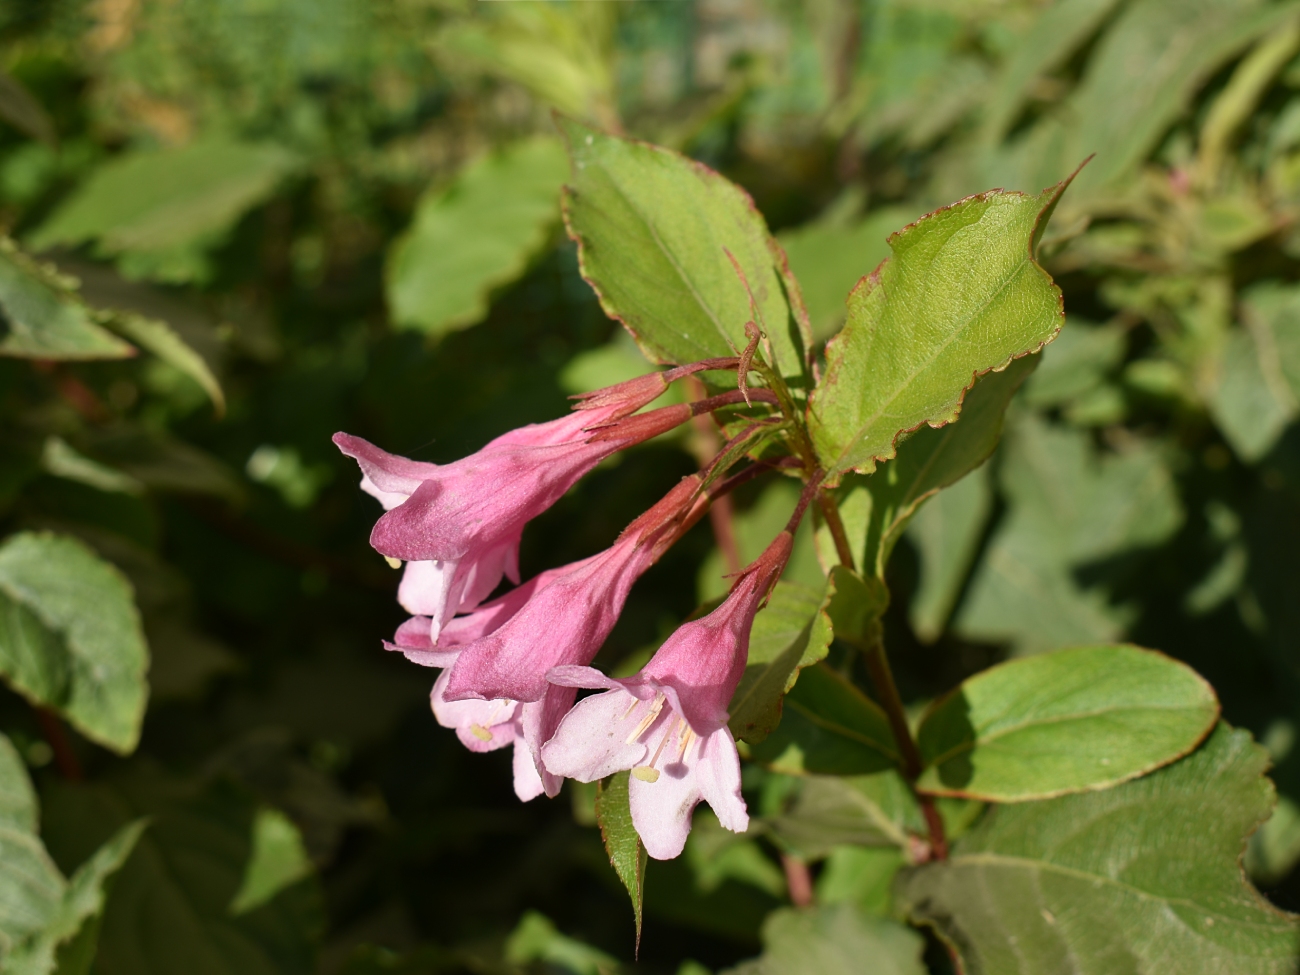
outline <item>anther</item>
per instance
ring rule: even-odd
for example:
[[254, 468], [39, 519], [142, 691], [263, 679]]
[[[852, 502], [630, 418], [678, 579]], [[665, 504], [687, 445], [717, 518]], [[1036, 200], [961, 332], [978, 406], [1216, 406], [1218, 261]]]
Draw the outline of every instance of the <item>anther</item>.
[[481, 741], [488, 742], [492, 740], [492, 732], [487, 728], [480, 724], [475, 723], [470, 726], [470, 732]]
[[401, 568], [403, 564], [401, 560], [388, 556], [384, 556], [384, 560], [389, 566], [391, 568], [396, 570]]
[[650, 783], [656, 782], [660, 776], [660, 772], [656, 768], [646, 766], [632, 768], [631, 773], [637, 779]]

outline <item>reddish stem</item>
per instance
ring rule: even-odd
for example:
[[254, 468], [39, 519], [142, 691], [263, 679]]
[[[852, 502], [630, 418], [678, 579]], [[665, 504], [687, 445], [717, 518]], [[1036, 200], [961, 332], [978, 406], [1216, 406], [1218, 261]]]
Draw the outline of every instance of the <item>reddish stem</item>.
[[43, 735], [52, 750], [56, 766], [67, 781], [78, 782], [84, 778], [80, 763], [59, 718], [49, 709], [37, 706], [34, 710]]
[[780, 855], [786, 879], [789, 898], [796, 907], [806, 907], [811, 905], [814, 900], [812, 877], [807, 863], [801, 858], [788, 853]]

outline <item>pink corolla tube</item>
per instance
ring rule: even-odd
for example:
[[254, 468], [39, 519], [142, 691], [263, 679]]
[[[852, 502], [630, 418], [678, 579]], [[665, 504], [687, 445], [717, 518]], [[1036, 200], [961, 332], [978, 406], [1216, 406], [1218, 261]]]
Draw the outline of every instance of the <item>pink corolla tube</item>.
[[636, 677], [616, 681], [587, 666], [556, 666], [547, 677], [553, 684], [605, 690], [578, 703], [562, 720], [554, 735], [541, 749], [542, 765], [548, 773], [589, 783], [623, 770], [630, 770], [629, 798], [633, 823], [651, 857], [670, 860], [682, 852], [690, 829], [693, 810], [701, 800], [708, 802], [723, 826], [738, 833], [747, 829], [748, 817], [741, 790], [739, 761], [735, 741], [727, 725], [727, 708], [745, 669], [753, 620], [788, 560], [793, 535], [782, 531], [761, 557], [740, 575], [727, 599], [709, 615], [679, 627]]

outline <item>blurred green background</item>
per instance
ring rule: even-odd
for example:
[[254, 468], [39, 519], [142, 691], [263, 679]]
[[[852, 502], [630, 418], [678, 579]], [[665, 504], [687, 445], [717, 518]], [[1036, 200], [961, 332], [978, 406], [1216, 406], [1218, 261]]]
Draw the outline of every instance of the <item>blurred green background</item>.
[[[582, 281], [558, 211], [567, 165], [550, 117], [553, 109], [684, 152], [745, 186], [787, 249], [822, 341], [839, 329], [846, 292], [888, 254], [885, 236], [939, 206], [995, 186], [1037, 192], [1094, 156], [1053, 218], [1044, 261], [1064, 290], [1069, 324], [1015, 402], [995, 459], [922, 510], [892, 566], [886, 640], [908, 704], [918, 706], [995, 660], [1066, 644], [1127, 639], [1186, 659], [1217, 687], [1226, 717], [1272, 750], [1283, 803], [1249, 850], [1250, 873], [1280, 906], [1300, 908], [1300, 752], [1293, 752], [1300, 660], [1300, 5], [1260, 0], [738, 0], [602, 3], [423, 0], [1, 0], [0, 224], [25, 249], [80, 282], [45, 282], [141, 353], [82, 362], [21, 346], [12, 281], [0, 280], [9, 331], [0, 337], [0, 513], [5, 533], [48, 530], [79, 538], [132, 583], [151, 654], [148, 707], [138, 749], [117, 756], [0, 688], [0, 722], [37, 784], [44, 844], [67, 875], [122, 824], [146, 814], [153, 823], [117, 880], [102, 921], [96, 973], [333, 973], [630, 969], [703, 975], [760, 953], [762, 919], [787, 900], [778, 828], [796, 785], [747, 765], [747, 796], [759, 827], [738, 839], [700, 815], [684, 858], [648, 869], [645, 937], [635, 964], [633, 915], [603, 852], [586, 789], [520, 805], [511, 792], [508, 752], [471, 756], [428, 713], [432, 675], [380, 647], [403, 617], [394, 599], [397, 577], [366, 544], [378, 508], [328, 438], [343, 429], [417, 460], [452, 461], [513, 426], [558, 416], [570, 394], [636, 375], [647, 366]], [[698, 434], [685, 430], [602, 465], [524, 535], [524, 575], [591, 554], [698, 462]], [[611, 666], [651, 648], [720, 587], [721, 563], [706, 523], [641, 580], [600, 659]], [[896, 857], [845, 846], [810, 853], [820, 899], [885, 914]], [[753, 555], [786, 518], [789, 485], [758, 485], [736, 497], [741, 550]], [[807, 539], [788, 572], [820, 580]]]

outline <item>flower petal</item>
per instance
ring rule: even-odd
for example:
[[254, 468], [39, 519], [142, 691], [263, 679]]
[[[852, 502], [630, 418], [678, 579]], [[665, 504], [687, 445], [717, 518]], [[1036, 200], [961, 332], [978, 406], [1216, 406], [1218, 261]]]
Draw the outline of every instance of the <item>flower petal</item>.
[[703, 798], [710, 806], [723, 826], [731, 831], [739, 833], [746, 831], [749, 820], [745, 803], [741, 793], [741, 774], [737, 749], [730, 729], [724, 726], [700, 742], [695, 754], [694, 767], [697, 784]]
[[[647, 752], [645, 741], [651, 731], [651, 726], [629, 744], [628, 739], [651, 709], [651, 705], [640, 701], [625, 690], [618, 689], [591, 696], [581, 701], [563, 718], [554, 736], [541, 749], [543, 765], [552, 774], [586, 783], [598, 780], [619, 771], [631, 768], [644, 760]], [[662, 722], [663, 714], [656, 717], [654, 724]]]
[[682, 762], [670, 762], [662, 767], [656, 781], [647, 781], [633, 774], [629, 782], [629, 802], [633, 823], [650, 857], [662, 860], [674, 858], [681, 854], [690, 831], [693, 810], [702, 798], [692, 766]]

